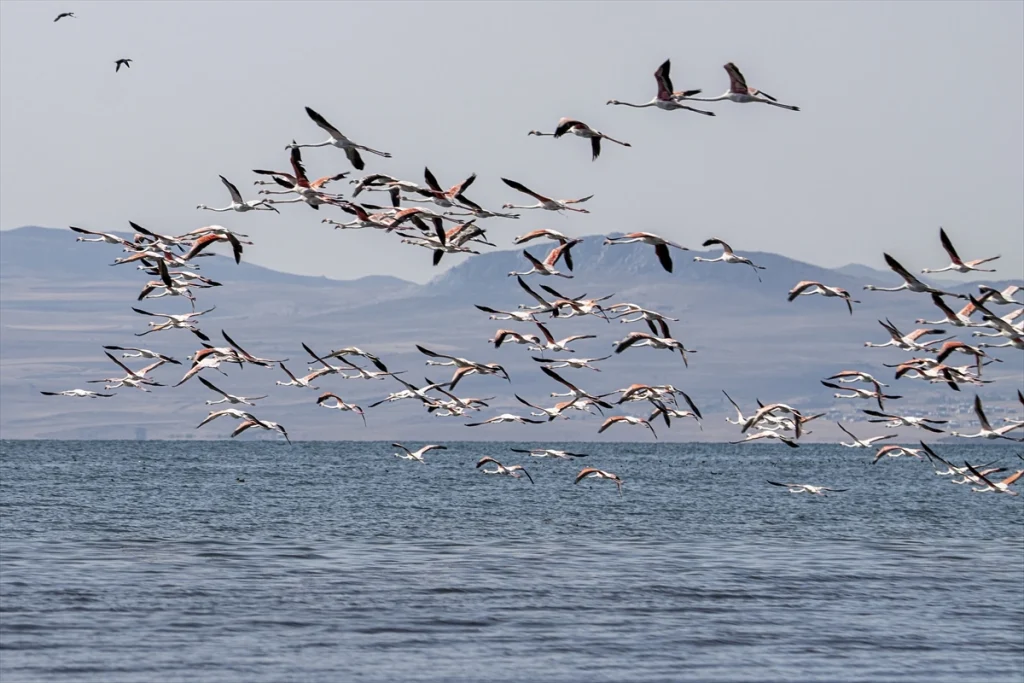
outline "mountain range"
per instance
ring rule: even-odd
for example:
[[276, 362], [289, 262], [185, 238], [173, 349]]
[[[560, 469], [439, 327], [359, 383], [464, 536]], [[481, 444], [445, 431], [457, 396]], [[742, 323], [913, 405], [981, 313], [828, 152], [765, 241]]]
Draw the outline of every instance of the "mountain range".
[[[703, 430], [690, 420], [655, 425], [662, 441], [737, 439], [737, 430], [723, 420], [735, 414], [722, 392], [727, 391], [748, 414], [758, 400], [787, 402], [835, 420], [859, 420], [866, 401], [836, 400], [818, 380], [842, 369], [864, 369], [891, 380], [892, 371], [882, 366], [908, 357], [899, 350], [864, 348], [864, 342], [888, 340], [877, 320], [888, 318], [906, 333], [915, 328], [915, 319], [943, 317], [926, 295], [862, 291], [866, 283], [890, 286], [900, 281], [893, 273], [855, 264], [831, 270], [770, 253], [744, 253], [766, 269], [758, 272], [744, 265], [693, 263], [692, 257], [709, 253], [673, 251], [674, 273], [664, 271], [647, 245], [603, 246], [601, 236], [590, 235], [574, 249], [574, 278], [526, 277], [536, 291], [542, 283], [568, 296], [614, 294], [610, 301], [631, 301], [681, 320], [671, 324], [672, 334], [696, 351], [685, 368], [679, 354], [635, 347], [598, 364], [602, 372], [566, 369], [560, 373], [593, 393], [604, 393], [637, 382], [675, 385], [690, 394], [704, 413]], [[189, 303], [180, 297], [135, 301], [147, 277], [132, 265], [109, 266], [121, 251], [116, 245], [79, 243], [71, 231], [34, 227], [0, 231], [0, 434], [4, 438], [226, 438], [233, 427], [225, 417], [197, 431], [194, 427], [209, 411], [203, 400], [217, 398], [194, 379], [178, 388], [158, 387], [151, 393], [121, 388], [112, 399], [74, 399], [40, 396], [39, 391], [102, 387], [85, 381], [120, 374], [103, 353], [102, 345], [141, 346], [177, 357], [186, 365], [158, 367], [154, 376], [167, 386], [178, 381], [198, 343], [193, 334], [177, 329], [136, 338], [151, 319], [131, 311], [132, 306], [155, 313], [187, 312]], [[501, 327], [536, 333], [534, 325], [489, 320], [474, 304], [507, 310], [532, 302], [507, 273], [530, 268], [519, 250], [499, 250], [468, 257], [423, 286], [385, 275], [346, 281], [289, 274], [219, 256], [195, 260], [202, 272], [225, 286], [197, 291], [198, 309], [217, 308], [199, 320], [200, 327], [218, 344], [222, 328], [254, 355], [281, 359], [297, 375], [313, 367], [299, 343], [304, 342], [320, 354], [352, 344], [371, 351], [413, 384], [450, 377], [451, 368], [425, 366], [416, 344], [444, 353], [503, 364], [512, 382], [491, 376], [469, 376], [458, 386], [460, 396], [495, 397], [479, 416], [528, 411], [512, 394], [550, 406], [549, 393], [563, 388], [545, 376], [524, 346], [507, 345], [495, 350], [487, 341]], [[461, 419], [433, 417], [409, 400], [368, 409], [366, 428], [356, 415], [317, 408], [317, 391], [274, 385], [286, 378], [281, 370], [249, 366], [203, 373], [223, 390], [242, 395], [270, 394], [252, 413], [284, 424], [294, 439], [392, 439], [645, 440], [649, 432], [618, 426], [598, 436], [599, 417], [580, 414], [543, 425], [461, 426]], [[939, 415], [961, 424], [971, 424], [972, 387], [959, 392], [905, 379], [891, 383], [901, 411]], [[993, 352], [1002, 362], [985, 367], [984, 378], [999, 380], [979, 390], [994, 421], [1015, 411], [1014, 393], [1024, 376], [1022, 354], [1012, 348]], [[590, 317], [546, 322], [557, 338], [579, 333], [598, 336], [574, 343], [572, 356], [599, 357], [611, 354], [614, 341], [641, 327]], [[363, 407], [402, 387], [392, 380], [349, 380], [327, 375], [315, 384]], [[813, 296], [787, 303], [786, 292], [805, 278], [847, 288], [860, 302], [850, 316], [843, 301]], [[808, 439], [835, 439], [840, 432], [823, 417]], [[955, 292], [977, 292], [977, 284], [965, 276], [962, 284], [938, 283]], [[531, 242], [525, 249], [542, 258], [550, 245]], [[856, 425], [858, 432], [878, 432], [874, 425]], [[986, 280], [998, 288], [1020, 281]], [[650, 413], [633, 403], [625, 412]]]

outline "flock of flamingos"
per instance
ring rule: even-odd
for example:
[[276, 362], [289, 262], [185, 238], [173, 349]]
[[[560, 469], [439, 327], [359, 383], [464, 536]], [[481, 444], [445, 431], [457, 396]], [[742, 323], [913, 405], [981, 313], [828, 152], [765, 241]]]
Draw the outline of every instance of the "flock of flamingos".
[[[572, 279], [572, 249], [583, 241], [551, 229], [536, 229], [514, 239], [516, 245], [546, 241], [553, 246], [542, 257], [523, 250], [527, 268], [510, 273], [529, 302], [510, 312], [477, 305], [493, 319], [509, 322], [488, 341], [496, 348], [510, 344], [525, 345], [547, 377], [565, 389], [550, 396], [565, 398], [550, 408], [514, 395], [529, 413], [507, 413], [464, 423], [471, 427], [502, 423], [539, 424], [581, 413], [633, 407], [631, 413], [606, 416], [597, 432], [619, 425], [637, 427], [657, 438], [654, 425], [688, 418], [700, 422], [704, 417], [691, 396], [671, 385], [636, 384], [608, 393], [591, 393], [563, 374], [577, 376], [616, 355], [644, 346], [678, 355], [687, 367], [691, 351], [670, 330], [671, 318], [636, 303], [567, 296], [548, 285], [533, 286], [526, 280]], [[428, 365], [454, 368], [450, 380], [417, 386], [400, 377], [374, 353], [352, 346], [319, 354], [303, 342], [311, 367], [306, 375], [295, 375], [282, 360], [253, 356], [222, 329], [225, 346], [217, 346], [197, 325], [213, 309], [195, 310], [196, 292], [221, 285], [200, 273], [196, 260], [210, 255], [213, 245], [228, 245], [239, 263], [248, 237], [215, 224], [178, 235], [163, 235], [131, 222], [133, 238], [73, 227], [79, 241], [118, 244], [126, 254], [113, 263], [133, 264], [153, 278], [142, 287], [138, 300], [176, 297], [190, 301], [191, 311], [175, 314], [132, 309], [152, 320], [139, 336], [180, 328], [196, 336], [201, 345], [177, 386], [195, 377], [219, 398], [205, 402], [230, 406], [209, 412], [199, 428], [225, 416], [238, 421], [230, 436], [253, 430], [277, 431], [291, 443], [284, 425], [253, 414], [260, 396], [235, 396], [211, 381], [210, 374], [232, 365], [252, 364], [277, 369], [288, 379], [276, 385], [314, 390], [323, 378], [391, 380], [401, 386], [368, 408], [409, 399], [439, 417], [467, 417], [489, 407], [486, 399], [456, 395], [455, 390], [468, 375], [489, 375], [512, 382], [502, 365], [448, 355], [417, 344]], [[333, 147], [341, 150], [355, 169], [364, 170], [364, 153], [390, 159], [391, 154], [354, 142], [317, 112], [307, 107], [307, 117], [329, 137], [318, 143], [288, 144], [290, 171], [256, 169], [261, 198], [246, 201], [236, 185], [220, 176], [232, 202], [225, 207], [197, 207], [214, 212], [278, 211], [278, 205], [291, 203], [339, 209], [347, 220], [322, 219], [339, 230], [372, 229], [394, 234], [402, 243], [427, 248], [436, 266], [446, 253], [476, 253], [480, 246], [493, 246], [480, 223], [488, 219], [518, 219], [518, 210], [589, 213], [583, 206], [591, 197], [556, 199], [533, 190], [517, 180], [501, 178], [507, 187], [536, 201], [533, 205], [504, 204], [499, 211], [484, 208], [466, 196], [476, 174], [445, 190], [427, 167], [424, 185], [375, 172], [352, 181], [351, 199], [326, 188], [349, 175], [347, 171], [310, 180], [301, 157], [302, 148]], [[995, 359], [986, 348], [1024, 349], [1024, 303], [1013, 298], [1022, 288], [1015, 285], [1000, 291], [981, 285], [977, 296], [943, 291], [918, 278], [887, 253], [885, 261], [904, 282], [895, 288], [864, 287], [874, 291], [910, 290], [941, 311], [942, 317], [906, 334], [889, 321], [880, 322], [891, 339], [885, 343], [914, 355], [896, 366], [896, 379], [916, 379], [960, 391], [963, 385], [981, 385], [983, 368]], [[610, 100], [607, 104], [716, 115], [689, 105], [695, 102], [757, 103], [794, 111], [800, 110], [748, 85], [736, 64], [725, 64], [730, 89], [718, 97], [700, 98], [701, 89], [674, 91], [668, 59], [655, 71], [656, 95], [646, 104]], [[849, 369], [821, 380], [840, 399], [867, 400], [878, 407], [863, 410], [870, 422], [943, 434], [946, 421], [905, 414], [884, 405], [901, 397], [885, 393], [888, 386], [864, 370]], [[873, 460], [904, 455], [931, 460], [937, 473], [978, 492], [1016, 493], [1010, 486], [1024, 474], [1023, 468], [1003, 477], [1004, 467], [955, 465], [922, 441], [919, 448], [891, 444], [878, 447]], [[783, 403], [769, 403], [746, 413], [725, 394], [734, 407], [742, 441], [776, 440], [795, 449], [810, 422], [820, 417]], [[614, 352], [602, 358], [571, 357], [573, 342], [596, 335], [575, 335], [560, 339], [551, 333], [555, 321], [588, 315], [642, 325], [614, 343]], [[151, 376], [161, 366], [183, 362], [148, 348], [108, 345], [104, 352], [123, 375], [97, 380], [106, 390], [165, 386]], [[528, 135], [561, 138], [570, 134], [588, 140], [593, 161], [600, 157], [602, 141], [631, 146], [578, 120], [562, 117], [552, 132], [530, 131]], [[673, 254], [687, 248], [648, 231], [607, 238], [605, 245], [649, 244], [665, 271], [673, 272]], [[1024, 420], [1009, 418], [994, 427], [975, 394], [974, 408], [980, 428], [975, 434], [949, 433], [956, 437], [1024, 441], [1013, 434], [1024, 427]], [[857, 302], [846, 289], [804, 280], [793, 285], [788, 300], [812, 294], [841, 299], [852, 316]], [[946, 232], [940, 229], [941, 242], [951, 261], [946, 267], [921, 272], [995, 272], [980, 266], [1000, 257], [962, 260]], [[524, 467], [483, 456], [475, 465], [482, 473], [534, 480]], [[719, 258], [693, 260], [745, 265], [758, 274], [763, 267], [736, 253], [728, 243], [713, 237], [702, 244], [721, 248]], [[314, 401], [319, 407], [355, 413], [366, 423], [365, 409], [327, 390]], [[548, 448], [513, 448], [513, 452], [539, 458], [577, 459], [587, 454]], [[894, 432], [863, 438], [838, 425], [852, 440], [842, 446], [869, 449], [898, 435]], [[574, 480], [602, 479], [614, 482], [621, 496], [622, 477], [602, 469], [584, 466]], [[425, 453], [446, 448], [435, 443], [414, 449], [395, 443], [400, 458], [425, 463]], [[827, 486], [770, 481], [771, 485], [818, 495], [846, 490]], [[971, 344], [947, 336], [939, 324], [1002, 341]], [[74, 388], [44, 395], [108, 399], [116, 394]], [[382, 205], [356, 202], [364, 192], [388, 197]], [[135, 371], [123, 361], [131, 357], [149, 362]], [[953, 354], [969, 356], [967, 365], [952, 365]], [[1012, 313], [1000, 315], [999, 307], [1011, 307]]]

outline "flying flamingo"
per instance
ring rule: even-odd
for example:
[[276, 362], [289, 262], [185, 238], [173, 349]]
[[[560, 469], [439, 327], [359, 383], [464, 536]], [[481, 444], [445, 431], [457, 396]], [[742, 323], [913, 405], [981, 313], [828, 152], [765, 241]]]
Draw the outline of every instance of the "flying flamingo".
[[955, 270], [961, 273], [966, 273], [974, 271], [981, 272], [997, 272], [993, 269], [984, 269], [976, 266], [1001, 258], [998, 255], [993, 257], [968, 261], [963, 261], [957, 253], [944, 229], [940, 227], [940, 240], [944, 249], [950, 257], [951, 261], [950, 265], [939, 269], [922, 269], [921, 273], [937, 273]]
[[853, 439], [853, 443], [840, 442], [840, 445], [849, 448], [870, 448], [874, 443], [892, 438], [896, 438], [897, 434], [890, 434], [862, 439], [857, 437], [840, 423], [836, 422], [838, 427]]
[[953, 436], [970, 439], [972, 438], [1003, 439], [1013, 441], [1024, 441], [1024, 439], [1018, 439], [1011, 437], [1005, 435], [1014, 430], [1024, 427], [1024, 424], [1011, 423], [1001, 427], [994, 429], [989, 422], [983, 410], [982, 403], [979, 396], [976, 394], [973, 406], [980, 425], [980, 430], [974, 434], [965, 434], [954, 431], [950, 432]]
[[753, 268], [758, 279], [761, 283], [761, 277], [757, 271], [765, 269], [764, 267], [754, 264], [750, 259], [736, 255], [728, 243], [716, 238], [712, 238], [703, 242], [702, 246], [707, 247], [717, 245], [722, 246], [723, 252], [721, 256], [714, 259], [710, 259], [699, 257], [694, 257], [694, 262], [705, 262], [709, 263], [716, 262], [722, 262], [732, 264], [747, 264]]
[[108, 397], [112, 397], [117, 394], [107, 394], [89, 390], [76, 389], [57, 392], [40, 391], [41, 395], [54, 396], [61, 396], [79, 398], [83, 398], [87, 397], [91, 398]]
[[523, 255], [533, 265], [530, 270], [521, 272], [515, 271], [508, 272], [508, 276], [523, 276], [533, 274], [548, 276], [556, 276], [570, 279], [574, 276], [558, 271], [555, 267], [560, 258], [564, 257], [567, 266], [572, 271], [570, 250], [576, 245], [582, 242], [582, 239], [576, 239], [559, 245], [550, 251], [542, 262], [524, 249]]
[[685, 251], [689, 249], [652, 233], [644, 232], [633, 232], [617, 237], [606, 237], [603, 244], [608, 245], [618, 244], [641, 243], [655, 246], [655, 252], [663, 268], [670, 273], [674, 270], [669, 247], [673, 247]]
[[787, 488], [790, 493], [807, 493], [815, 495], [823, 495], [827, 492], [841, 492], [848, 491], [848, 489], [835, 489], [823, 486], [818, 486], [806, 484], [788, 483], [781, 483], [767, 480], [768, 483], [775, 486]]
[[551, 136], [557, 139], [568, 133], [584, 138], [590, 139], [592, 151], [592, 161], [596, 161], [600, 154], [602, 139], [627, 147], [631, 147], [630, 143], [620, 141], [613, 138], [592, 128], [583, 122], [565, 117], [559, 120], [554, 133], [545, 133], [535, 130], [530, 131], [527, 135], [544, 136]]
[[506, 178], [501, 178], [504, 183], [511, 188], [528, 195], [538, 200], [538, 204], [534, 205], [516, 205], [509, 203], [504, 204], [502, 208], [531, 209], [544, 209], [554, 211], [568, 210], [583, 213], [589, 213], [587, 209], [577, 208], [568, 205], [586, 202], [594, 196], [592, 195], [575, 199], [570, 199], [556, 200], [537, 193], [531, 190], [520, 183]]
[[229, 206], [222, 208], [213, 208], [203, 204], [198, 205], [196, 209], [208, 210], [216, 212], [223, 212], [230, 211], [245, 212], [255, 210], [267, 210], [279, 213], [277, 209], [269, 203], [269, 199], [263, 199], [244, 201], [237, 187], [220, 174], [219, 178], [228, 190], [232, 200]]
[[907, 290], [918, 293], [938, 294], [963, 299], [967, 299], [969, 295], [961, 294], [956, 294], [939, 290], [927, 285], [911, 274], [906, 268], [887, 253], [883, 253], [887, 265], [904, 280], [903, 284], [893, 288], [878, 287], [873, 285], [865, 285], [863, 289], [871, 291], [896, 291]]
[[480, 469], [483, 465], [491, 463], [497, 466], [493, 469], [484, 469], [480, 471], [484, 474], [503, 475], [507, 475], [517, 479], [524, 475], [528, 478], [531, 484], [535, 484], [532, 478], [523, 466], [519, 465], [515, 465], [505, 466], [491, 456], [485, 456], [477, 462], [476, 467]]
[[621, 497], [623, 481], [618, 475], [592, 467], [586, 467], [579, 472], [574, 480], [574, 484], [578, 484], [582, 480], [589, 478], [610, 480], [616, 484], [619, 494]]
[[720, 96], [712, 98], [703, 98], [693, 97], [685, 94], [675, 99], [710, 102], [727, 100], [738, 103], [746, 103], [757, 102], [795, 111], [800, 111], [799, 107], [780, 103], [773, 97], [764, 92], [754, 88], [748, 87], [744, 77], [734, 63], [730, 62], [723, 66], [730, 78], [730, 87], [728, 91]]
[[818, 294], [828, 297], [838, 297], [845, 301], [851, 315], [853, 311], [852, 307], [852, 303], [860, 303], [859, 301], [853, 300], [849, 292], [844, 289], [839, 287], [827, 286], [819, 282], [813, 281], [801, 281], [794, 286], [792, 290], [788, 293], [787, 300], [790, 302], [794, 301], [798, 296], [804, 296]]
[[305, 107], [306, 114], [321, 128], [329, 134], [329, 139], [321, 143], [309, 144], [291, 144], [285, 147], [291, 149], [305, 147], [319, 147], [331, 145], [343, 150], [351, 163], [358, 170], [363, 170], [364, 163], [358, 151], [362, 150], [386, 158], [391, 158], [391, 153], [378, 151], [365, 146], [356, 144], [339, 131], [316, 112], [309, 107]]
[[413, 460], [417, 461], [423, 464], [427, 464], [423, 457], [424, 454], [432, 450], [447, 450], [446, 446], [433, 444], [424, 446], [414, 451], [399, 443], [391, 443], [392, 447], [398, 448], [404, 451], [405, 455], [395, 453], [394, 455], [400, 459]]
[[702, 91], [698, 89], [694, 90], [674, 92], [670, 76], [670, 60], [666, 60], [654, 73], [658, 88], [656, 96], [649, 102], [642, 104], [634, 104], [613, 99], [608, 101], [608, 105], [622, 105], [636, 108], [655, 107], [668, 111], [684, 109], [709, 116], [715, 116], [714, 112], [697, 109], [686, 105], [680, 104], [679, 100], [683, 98], [690, 98]]

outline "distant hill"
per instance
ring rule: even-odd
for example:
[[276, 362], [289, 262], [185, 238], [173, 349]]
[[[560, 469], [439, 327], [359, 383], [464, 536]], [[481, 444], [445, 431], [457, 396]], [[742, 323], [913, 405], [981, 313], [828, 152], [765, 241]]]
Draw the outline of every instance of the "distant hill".
[[[647, 245], [603, 246], [601, 236], [588, 236], [575, 250], [573, 279], [526, 277], [536, 291], [543, 283], [568, 296], [614, 294], [612, 301], [633, 301], [680, 319], [671, 332], [696, 351], [686, 369], [679, 356], [646, 348], [632, 348], [599, 364], [603, 371], [565, 370], [563, 374], [592, 392], [606, 392], [636, 382], [671, 383], [686, 390], [706, 414], [702, 432], [690, 420], [658, 432], [663, 440], [729, 439], [737, 434], [723, 419], [733, 411], [721, 393], [724, 388], [749, 412], [756, 399], [786, 401], [827, 413], [808, 438], [833, 438], [839, 433], [827, 420], [852, 418], [868, 402], [836, 401], [818, 379], [841, 369], [858, 366], [890, 379], [893, 371], [881, 366], [907, 357], [901, 351], [863, 348], [864, 340], [885, 341], [877, 319], [887, 317], [909, 333], [916, 318], [938, 315], [928, 298], [905, 292], [891, 294], [862, 291], [865, 283], [892, 284], [892, 274], [853, 264], [834, 271], [768, 253], [744, 253], [763, 266], [762, 283], [748, 266], [691, 262], [700, 252], [673, 251], [674, 274], [664, 272]], [[225, 438], [232, 425], [214, 423], [195, 432], [211, 394], [194, 380], [178, 388], [159, 387], [150, 394], [122, 389], [114, 399], [80, 400], [42, 397], [38, 391], [93, 387], [85, 381], [116, 375], [117, 368], [103, 355], [102, 345], [143, 346], [184, 359], [198, 348], [196, 337], [180, 329], [138, 337], [149, 319], [133, 312], [131, 306], [158, 313], [189, 310], [181, 298], [135, 301], [147, 276], [131, 266], [108, 266], [121, 252], [115, 245], [77, 243], [71, 231], [29, 227], [0, 233], [0, 434], [5, 438], [134, 438], [136, 425], [145, 427], [148, 438]], [[513, 392], [533, 402], [554, 403], [547, 395], [562, 388], [542, 374], [523, 346], [494, 347], [486, 342], [500, 326], [537, 332], [534, 326], [490, 320], [474, 303], [505, 309], [532, 303], [507, 272], [530, 267], [519, 250], [498, 250], [470, 257], [423, 286], [384, 276], [347, 281], [287, 274], [218, 256], [197, 260], [203, 272], [226, 286], [197, 291], [200, 308], [217, 307], [199, 323], [218, 344], [222, 328], [256, 355], [283, 359], [296, 375], [310, 367], [301, 341], [320, 353], [352, 344], [370, 350], [414, 384], [450, 376], [451, 368], [427, 367], [415, 344], [459, 356], [504, 364], [513, 379], [511, 384], [493, 377], [468, 376], [458, 387], [460, 396], [496, 397], [480, 416], [529, 410], [514, 399]], [[317, 408], [315, 391], [274, 385], [285, 373], [251, 366], [202, 373], [221, 388], [245, 395], [271, 394], [253, 413], [285, 424], [295, 439], [418, 439], [645, 440], [648, 435], [621, 426], [597, 436], [598, 417], [579, 416], [538, 426], [463, 427], [458, 419], [433, 417], [409, 401], [369, 409], [366, 429], [355, 415]], [[902, 379], [889, 391], [905, 396], [899, 408], [970, 421], [971, 389], [957, 392]], [[611, 354], [613, 342], [637, 327], [592, 318], [546, 321], [554, 335], [593, 334], [599, 338], [576, 342], [573, 356], [598, 357]], [[985, 378], [1002, 380], [981, 390], [993, 420], [1014, 409], [1012, 399], [1024, 371], [1020, 351], [995, 350], [1002, 362], [985, 368]], [[402, 387], [392, 380], [368, 381], [326, 376], [315, 384], [365, 406]], [[786, 302], [787, 289], [806, 278], [848, 288], [860, 301], [851, 317], [841, 301], [812, 296]], [[175, 384], [184, 369], [166, 365], [154, 371], [161, 383]], [[533, 243], [526, 248], [541, 258], [551, 244]], [[951, 289], [977, 292], [976, 283], [966, 282]], [[877, 432], [873, 425], [860, 425], [860, 432]], [[626, 411], [650, 412], [635, 404]]]

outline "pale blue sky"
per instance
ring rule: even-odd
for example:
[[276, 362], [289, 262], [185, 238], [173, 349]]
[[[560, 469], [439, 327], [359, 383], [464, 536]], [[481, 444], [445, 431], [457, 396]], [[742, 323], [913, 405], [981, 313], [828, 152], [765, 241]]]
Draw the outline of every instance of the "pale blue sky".
[[[965, 258], [1002, 254], [998, 277], [1021, 277], [1024, 269], [1024, 48], [1024, 3], [923, 3], [381, 3], [5, 2], [0, 5], [0, 228], [31, 224], [125, 230], [129, 219], [163, 232], [180, 232], [215, 222], [254, 236], [248, 259], [281, 270], [345, 278], [384, 272], [422, 281], [433, 274], [427, 253], [382, 234], [332, 231], [319, 220], [341, 212], [286, 205], [282, 215], [198, 213], [197, 203], [223, 207], [228, 199], [216, 176], [223, 173], [253, 198], [252, 167], [287, 168], [286, 142], [320, 142], [324, 137], [302, 111], [310, 105], [358, 142], [394, 153], [390, 160], [369, 156], [366, 168], [421, 182], [425, 164], [448, 186], [474, 170], [480, 177], [469, 196], [487, 207], [524, 199], [499, 183], [503, 175], [560, 198], [594, 194], [587, 217], [528, 211], [520, 221], [487, 221], [494, 240], [507, 247], [513, 235], [547, 225], [575, 234], [641, 229], [658, 232], [690, 246], [717, 235], [741, 250], [766, 250], [833, 267], [854, 261], [881, 267], [884, 249], [914, 268], [946, 265], [936, 234], [945, 225]], [[803, 108], [799, 114], [759, 105], [708, 104], [719, 116], [605, 106], [610, 98], [646, 103], [654, 94], [653, 70], [670, 57], [676, 89], [700, 87], [711, 97], [726, 91], [725, 61], [735, 61], [752, 85]], [[551, 129], [560, 116], [572, 116], [633, 145], [630, 150], [609, 145], [593, 164], [585, 140], [529, 138], [528, 129]], [[305, 150], [311, 176], [351, 169], [340, 149]], [[135, 59], [129, 72], [113, 73], [119, 56]], [[79, 18], [52, 22], [59, 11], [74, 11]]]

